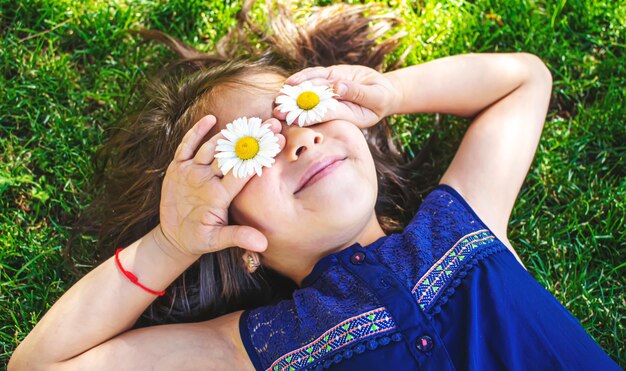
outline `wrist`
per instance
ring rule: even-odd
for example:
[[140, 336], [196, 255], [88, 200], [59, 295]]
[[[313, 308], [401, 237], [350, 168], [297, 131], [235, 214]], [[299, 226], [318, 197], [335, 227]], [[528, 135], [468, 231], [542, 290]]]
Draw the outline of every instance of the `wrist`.
[[156, 245], [163, 254], [172, 260], [178, 262], [183, 262], [194, 261], [198, 259], [201, 255], [193, 254], [185, 252], [178, 247], [165, 233], [162, 228], [161, 224], [159, 224], [149, 233], [153, 239]]
[[185, 256], [181, 253], [176, 251], [162, 241], [158, 235], [159, 227], [157, 226], [152, 230], [141, 238], [125, 248], [116, 254], [115, 258], [120, 266], [116, 270], [123, 270], [131, 273], [136, 277], [137, 283], [125, 273], [119, 276], [127, 275], [119, 280], [125, 281], [130, 279], [135, 286], [141, 286], [150, 290], [149, 296], [154, 299], [154, 292], [160, 292], [166, 290], [169, 285], [195, 262], [198, 258]]
[[384, 117], [400, 113], [403, 113], [401, 109], [404, 100], [404, 96], [402, 88], [402, 84], [395, 73], [392, 71], [383, 74], [384, 77], [387, 78], [390, 83], [391, 87], [390, 89], [391, 93], [391, 97], [390, 104], [386, 106], [388, 107], [386, 111]]

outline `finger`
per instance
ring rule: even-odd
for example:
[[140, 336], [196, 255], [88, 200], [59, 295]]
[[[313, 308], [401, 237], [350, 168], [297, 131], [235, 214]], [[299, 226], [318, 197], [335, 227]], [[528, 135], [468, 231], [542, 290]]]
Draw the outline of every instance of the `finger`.
[[282, 126], [279, 120], [279, 119], [274, 118], [270, 118], [263, 122], [262, 125], [268, 124], [270, 125], [269, 129], [274, 133], [278, 133], [282, 130]]
[[214, 159], [215, 154], [218, 140], [221, 139], [225, 139], [224, 135], [220, 132], [212, 137], [201, 146], [198, 150], [193, 159], [194, 163], [202, 165], [207, 165], [211, 163]]
[[266, 250], [268, 245], [267, 239], [261, 232], [254, 228], [247, 226], [226, 226], [217, 228], [216, 245], [220, 250], [225, 248], [237, 246], [244, 249], [257, 252], [262, 252]]
[[323, 78], [328, 79], [330, 72], [326, 67], [309, 67], [298, 72], [290, 76], [285, 82], [286, 84], [295, 85], [307, 80], [315, 78]]
[[338, 100], [346, 100], [357, 104], [366, 108], [372, 109], [380, 104], [379, 99], [380, 94], [375, 86], [366, 85], [344, 80], [339, 80], [334, 87], [335, 92], [339, 95]]
[[321, 86], [332, 87], [333, 83], [333, 81], [329, 80], [330, 79], [320, 77], [316, 77], [316, 78], [307, 79], [302, 81], [309, 81], [312, 85], [317, 86]]
[[287, 116], [288, 112], [282, 112], [277, 105], [273, 110], [273, 116], [277, 119], [281, 121], [285, 121]]
[[215, 124], [217, 119], [212, 115], [207, 115], [198, 121], [184, 136], [174, 155], [174, 159], [180, 161], [185, 161], [191, 159], [194, 155], [196, 149], [204, 137]]
[[220, 167], [220, 163], [219, 160], [214, 160], [210, 165], [211, 171], [215, 176], [221, 179], [225, 176], [224, 175]]

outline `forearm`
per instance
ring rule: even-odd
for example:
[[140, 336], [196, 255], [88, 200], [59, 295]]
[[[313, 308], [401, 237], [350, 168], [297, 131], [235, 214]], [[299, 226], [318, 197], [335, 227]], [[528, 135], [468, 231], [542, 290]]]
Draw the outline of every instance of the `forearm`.
[[398, 101], [389, 114], [422, 113], [441, 112], [466, 117], [472, 117], [545, 71], [545, 66], [534, 56], [524, 53], [512, 53], [510, 54], [469, 54], [448, 57], [386, 73], [385, 75], [396, 88], [399, 96]]
[[[17, 368], [36, 367], [32, 360], [37, 359], [37, 365], [54, 363], [71, 358], [130, 329], [139, 317], [157, 296], [149, 293], [129, 281], [118, 268], [113, 256], [90, 272], [67, 291], [49, 310], [14, 352], [12, 360]], [[161, 292], [197, 259], [188, 256], [176, 255], [174, 251], [163, 249], [163, 241], [156, 242], [155, 238], [161, 238], [156, 229], [120, 252], [119, 256], [123, 267], [137, 276], [142, 285]]]

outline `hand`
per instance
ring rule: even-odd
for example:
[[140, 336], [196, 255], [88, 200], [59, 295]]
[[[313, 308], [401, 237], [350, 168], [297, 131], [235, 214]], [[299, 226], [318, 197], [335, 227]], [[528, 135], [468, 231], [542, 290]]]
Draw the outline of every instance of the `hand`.
[[[400, 94], [389, 79], [374, 69], [358, 65], [336, 65], [328, 67], [315, 67], [307, 68], [292, 75], [284, 83], [291, 85], [297, 85], [305, 81], [309, 81], [315, 85], [332, 86], [338, 95], [339, 107], [335, 110], [330, 110], [323, 116], [323, 121], [328, 121], [336, 119], [341, 119], [349, 121], [361, 128], [365, 128], [373, 126], [383, 118], [394, 112], [393, 108], [400, 100]], [[285, 120], [287, 114], [275, 109], [274, 116], [281, 120]]]
[[[235, 178], [232, 171], [223, 176], [214, 158], [217, 140], [225, 137], [220, 132], [201, 145], [204, 137], [216, 123], [216, 117], [209, 115], [204, 117], [187, 132], [177, 150], [164, 178], [161, 195], [160, 214], [161, 231], [168, 242], [168, 247], [189, 256], [198, 257], [205, 253], [218, 251], [229, 247], [236, 246], [252, 251], [261, 252], [267, 248], [268, 241], [264, 235], [256, 229], [248, 226], [228, 226], [228, 207], [234, 198], [255, 174], [242, 178]], [[286, 140], [280, 133], [281, 123], [271, 118], [264, 123], [271, 123], [271, 130], [278, 136], [281, 150]]]

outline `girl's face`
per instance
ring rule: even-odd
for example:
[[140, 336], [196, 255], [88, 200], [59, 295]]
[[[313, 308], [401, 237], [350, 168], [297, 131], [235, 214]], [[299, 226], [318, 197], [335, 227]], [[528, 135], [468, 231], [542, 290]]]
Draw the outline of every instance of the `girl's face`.
[[[285, 137], [285, 147], [275, 158], [275, 162], [271, 168], [263, 168], [262, 176], [253, 176], [231, 204], [230, 211], [234, 223], [251, 226], [262, 232], [268, 238], [268, 249], [262, 253], [261, 262], [299, 283], [321, 257], [342, 249], [356, 242], [367, 244], [384, 234], [378, 224], [374, 211], [377, 194], [377, 185], [375, 165], [363, 134], [357, 126], [347, 121], [334, 120], [302, 128], [294, 124], [290, 126], [283, 122], [281, 134]], [[284, 80], [280, 75], [256, 75], [255, 78], [276, 83], [275, 93], [260, 94], [256, 91], [231, 90], [219, 96], [229, 102], [228, 106], [221, 105], [216, 115], [218, 122], [211, 135], [234, 119], [243, 116], [257, 116], [264, 120], [271, 118], [272, 104]], [[333, 163], [311, 179], [310, 175], [329, 163]]]

